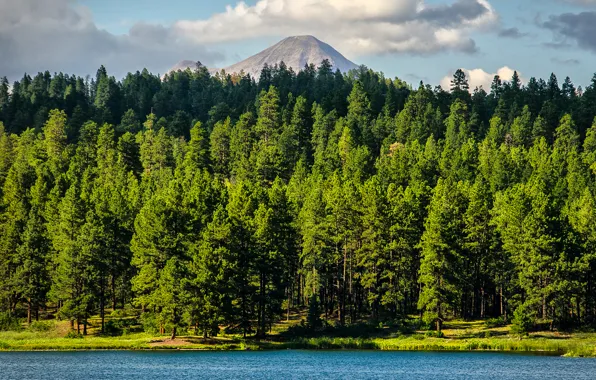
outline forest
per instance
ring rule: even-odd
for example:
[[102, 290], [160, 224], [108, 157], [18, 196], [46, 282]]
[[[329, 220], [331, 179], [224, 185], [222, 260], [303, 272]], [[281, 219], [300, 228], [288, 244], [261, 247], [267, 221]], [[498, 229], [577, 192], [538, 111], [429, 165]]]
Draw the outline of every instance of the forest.
[[577, 328], [596, 324], [596, 75], [584, 89], [567, 78], [560, 84], [554, 73], [548, 80], [495, 77], [490, 89], [471, 89], [463, 70], [456, 71], [449, 89], [422, 84], [415, 88], [364, 67], [342, 74], [325, 61], [296, 72], [282, 64], [264, 67], [258, 80], [247, 75], [209, 74], [207, 67], [170, 73], [162, 78], [145, 70], [118, 80], [101, 67], [94, 78], [46, 72], [11, 83], [0, 79], [0, 312], [7, 318], [23, 318], [29, 323], [50, 310], [85, 333], [92, 314], [104, 318], [107, 310], [134, 308], [158, 323], [161, 334], [190, 326], [206, 336], [216, 336], [221, 328], [244, 335], [265, 336], [273, 323], [296, 309], [308, 310], [307, 327], [314, 330], [325, 324], [344, 326], [361, 322], [397, 321], [415, 314], [440, 332], [444, 320], [496, 318], [550, 324], [551, 328]]

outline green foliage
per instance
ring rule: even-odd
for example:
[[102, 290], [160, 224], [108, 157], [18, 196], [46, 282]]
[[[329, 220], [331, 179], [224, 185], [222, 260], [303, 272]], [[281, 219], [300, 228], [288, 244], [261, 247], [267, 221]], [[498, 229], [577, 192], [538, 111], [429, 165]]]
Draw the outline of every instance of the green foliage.
[[[449, 91], [420, 83], [417, 89], [363, 67], [344, 76], [325, 61], [317, 68], [309, 66], [296, 73], [283, 64], [264, 68], [257, 83], [249, 75], [210, 74], [204, 66], [159, 77], [143, 70], [118, 81], [102, 66], [93, 81], [63, 74], [27, 76], [12, 85], [0, 79], [0, 311], [32, 322], [47, 306], [59, 308], [58, 316], [85, 330], [91, 317], [98, 314], [105, 334], [123, 334], [137, 316], [117, 310], [133, 306], [143, 310], [147, 332], [175, 334], [190, 328], [206, 337], [218, 334], [220, 326], [231, 332], [265, 337], [277, 320], [310, 309], [303, 332], [335, 329], [335, 334], [367, 321], [375, 328], [393, 323], [408, 331], [420, 327], [441, 329], [444, 320], [480, 318], [495, 326], [508, 319], [520, 304], [525, 312], [559, 328], [593, 324], [596, 319], [596, 228], [596, 80], [581, 91], [567, 78], [561, 88], [554, 74], [547, 82], [532, 78], [524, 86], [516, 72], [512, 78], [495, 78], [489, 94], [482, 89], [471, 90], [464, 70], [456, 71]], [[422, 312], [424, 320], [413, 323], [403, 321]], [[372, 342], [339, 342], [348, 346]]]
[[30, 331], [37, 332], [48, 332], [52, 331], [56, 329], [56, 322], [54, 321], [33, 321], [28, 328]]
[[427, 331], [425, 334], [426, 337], [431, 338], [444, 338], [445, 336], [443, 332], [441, 331]]
[[118, 319], [112, 319], [108, 321], [105, 325], [104, 330], [104, 334], [114, 336], [125, 335], [133, 326], [137, 324], [137, 320], [128, 318], [122, 318]]
[[520, 305], [515, 311], [512, 321], [512, 325], [511, 329], [512, 333], [516, 334], [520, 336], [527, 335], [531, 331], [534, 326], [536, 322], [536, 318], [534, 313], [530, 308], [525, 305]]
[[316, 296], [314, 294], [310, 297], [308, 313], [306, 323], [306, 328], [314, 332], [322, 327], [323, 323], [320, 317], [320, 313], [319, 304]]
[[144, 331], [149, 334], [156, 335], [159, 333], [160, 329], [159, 323], [157, 318], [155, 314], [147, 312], [142, 314], [141, 315], [140, 321]]
[[7, 312], [0, 312], [0, 331], [17, 331], [21, 329], [22, 329], [20, 321], [18, 319]]
[[64, 337], [67, 339], [83, 339], [84, 337], [83, 335], [75, 330], [70, 330]]
[[506, 322], [503, 317], [500, 317], [496, 318], [490, 318], [485, 321], [485, 326], [488, 328], [494, 328], [506, 326], [507, 323]]

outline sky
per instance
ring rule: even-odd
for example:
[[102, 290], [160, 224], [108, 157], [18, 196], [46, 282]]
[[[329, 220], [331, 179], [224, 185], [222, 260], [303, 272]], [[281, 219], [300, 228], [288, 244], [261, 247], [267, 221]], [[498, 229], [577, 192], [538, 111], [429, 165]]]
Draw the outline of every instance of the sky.
[[102, 63], [112, 75], [121, 78], [128, 72], [147, 68], [154, 73], [163, 73], [182, 60], [195, 60], [213, 68], [225, 67], [259, 52], [288, 36], [308, 34], [328, 43], [357, 64], [363, 64], [390, 77], [398, 77], [414, 85], [419, 82], [447, 86], [454, 71], [461, 67], [468, 74], [472, 87], [483, 86], [487, 89], [495, 73], [509, 79], [515, 69], [525, 81], [531, 77], [548, 78], [553, 71], [561, 82], [568, 75], [576, 85], [588, 86], [596, 67], [596, 0], [249, 0], [241, 2], [227, 0], [0, 0], [0, 75], [16, 81], [26, 72], [32, 74], [45, 70], [92, 76]]

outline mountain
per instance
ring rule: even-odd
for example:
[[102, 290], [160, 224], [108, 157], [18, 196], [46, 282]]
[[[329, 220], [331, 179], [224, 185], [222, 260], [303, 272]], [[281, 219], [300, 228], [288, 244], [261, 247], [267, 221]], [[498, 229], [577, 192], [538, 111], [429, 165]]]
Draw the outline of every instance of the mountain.
[[[258, 80], [262, 69], [265, 64], [272, 66], [283, 61], [288, 68], [292, 68], [297, 72], [303, 69], [306, 64], [313, 64], [318, 67], [323, 60], [328, 59], [333, 68], [345, 72], [358, 67], [357, 65], [346, 58], [334, 48], [312, 36], [295, 36], [287, 38], [259, 53], [242, 61], [224, 69], [229, 74], [242, 72], [249, 74], [254, 78]], [[189, 68], [194, 69], [196, 66], [196, 62], [190, 61], [182, 61], [175, 66], [171, 71], [182, 70]], [[213, 73], [219, 70], [209, 70]]]
[[198, 61], [184, 60], [175, 65], [169, 72], [182, 71], [183, 71], [189, 68], [192, 70], [196, 69], [198, 65]]
[[297, 72], [303, 69], [306, 64], [313, 64], [317, 66], [325, 59], [329, 60], [334, 69], [340, 69], [343, 73], [358, 67], [358, 66], [344, 57], [342, 54], [329, 45], [312, 36], [295, 36], [286, 38], [275, 45], [245, 60], [224, 69], [227, 73], [238, 73], [243, 71], [258, 79], [263, 66], [267, 64], [271, 66], [279, 63], [283, 61], [287, 66], [293, 68]]
[[[171, 69], [167, 72], [168, 74], [173, 72], [180, 71], [184, 71], [187, 69], [195, 70], [197, 69], [199, 65], [201, 65], [200, 61], [184, 60], [178, 63]], [[209, 69], [209, 71], [213, 76], [218, 70], [216, 69]], [[163, 74], [162, 79], [166, 78]]]

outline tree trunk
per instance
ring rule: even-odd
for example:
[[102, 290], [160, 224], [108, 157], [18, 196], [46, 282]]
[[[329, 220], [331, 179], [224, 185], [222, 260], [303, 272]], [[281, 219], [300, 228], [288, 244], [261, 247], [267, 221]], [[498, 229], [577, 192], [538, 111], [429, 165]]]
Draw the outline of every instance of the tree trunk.
[[260, 287], [260, 300], [259, 305], [260, 309], [259, 322], [260, 322], [259, 327], [257, 334], [260, 337], [264, 337], [266, 334], [266, 310], [265, 293], [266, 281], [265, 274], [261, 272]]
[[101, 330], [102, 334], [105, 333], [105, 303], [104, 284], [104, 280], [102, 275], [101, 287], [100, 298], [100, 308], [101, 326]]
[[485, 292], [484, 287], [481, 288], [480, 307], [480, 317], [483, 318], [485, 317]]
[[247, 327], [246, 304], [246, 296], [243, 290], [242, 297], [242, 321], [243, 333], [243, 337], [246, 338], [247, 334]]
[[501, 286], [499, 291], [499, 295], [500, 311], [500, 315], [502, 316], [504, 315], [504, 311], [503, 294], [503, 287]]
[[288, 293], [287, 306], [287, 314], [286, 321], [289, 322], [290, 320], [290, 308], [292, 292], [293, 292], [292, 285], [289, 285], [287, 289]]
[[116, 310], [117, 306], [116, 305], [116, 299], [117, 299], [116, 295], [115, 276], [112, 275], [111, 280], [112, 299], [112, 309], [115, 310]]
[[32, 305], [31, 298], [28, 298], [28, 302], [27, 317], [27, 321], [28, 325], [31, 325], [32, 319]]
[[174, 325], [172, 331], [171, 340], [172, 340], [176, 339], [177, 329], [176, 325]]
[[87, 318], [85, 318], [83, 322], [83, 335], [87, 336]]
[[341, 314], [340, 323], [343, 327], [345, 324], [346, 302], [346, 283], [347, 261], [347, 247], [345, 243], [344, 242], [343, 255], [343, 272], [342, 277], [341, 300]]
[[440, 302], [437, 308], [437, 323], [436, 321], [437, 332], [441, 332], [442, 328], [442, 322], [443, 324], [442, 315], [441, 305]]

